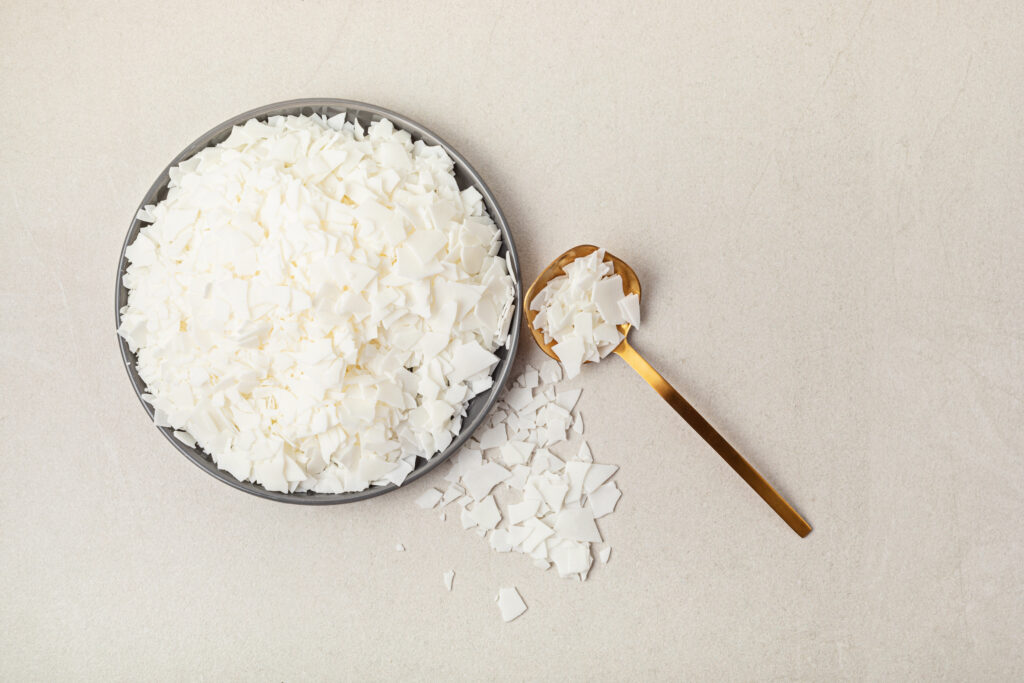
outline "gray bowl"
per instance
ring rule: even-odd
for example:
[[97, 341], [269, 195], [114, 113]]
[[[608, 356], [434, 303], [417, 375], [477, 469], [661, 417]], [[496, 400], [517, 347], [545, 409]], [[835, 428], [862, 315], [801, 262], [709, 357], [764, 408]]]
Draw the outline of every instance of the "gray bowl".
[[[225, 140], [233, 127], [254, 118], [264, 120], [273, 115], [335, 115], [344, 112], [349, 121], [357, 121], [364, 126], [383, 117], [428, 144], [441, 146], [454, 161], [455, 176], [460, 188], [474, 187], [480, 192], [491, 217], [501, 232], [503, 244], [499, 255], [509, 254], [515, 282], [515, 310], [510, 329], [511, 344], [494, 352], [501, 359], [494, 371], [492, 389], [471, 399], [460, 432], [446, 450], [426, 460], [417, 458], [417, 465], [404, 482], [412, 482], [441, 464], [461, 447], [493, 407], [510, 373], [518, 345], [522, 314], [522, 292], [519, 260], [507, 222], [489, 188], [462, 155], [431, 131], [402, 115], [374, 105], [341, 99], [299, 99], [264, 106], [235, 116], [210, 130], [191, 143], [169, 163], [140, 202], [139, 208], [157, 203], [166, 197], [169, 181], [169, 170], [202, 149]], [[336, 494], [312, 493], [290, 494], [270, 491], [257, 484], [239, 481], [216, 465], [205, 451], [185, 445], [174, 437], [170, 428], [158, 427], [167, 440], [188, 459], [219, 480], [235, 488], [263, 498], [288, 503], [316, 505], [338, 504], [363, 500], [396, 490], [396, 485], [372, 486], [364, 491]], [[117, 329], [120, 325], [120, 309], [126, 305], [128, 292], [121, 281], [128, 263], [124, 252], [145, 224], [133, 216], [120, 256], [116, 285], [115, 312]], [[122, 338], [117, 335], [123, 361], [133, 387], [147, 413], [153, 419], [153, 407], [141, 399], [146, 387], [136, 370], [136, 358]]]

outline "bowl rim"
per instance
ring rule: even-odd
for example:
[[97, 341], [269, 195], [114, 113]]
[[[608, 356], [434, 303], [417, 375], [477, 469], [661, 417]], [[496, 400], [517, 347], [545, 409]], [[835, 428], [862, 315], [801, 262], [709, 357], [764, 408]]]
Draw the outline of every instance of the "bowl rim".
[[338, 493], [287, 493], [271, 491], [253, 482], [242, 482], [226, 471], [219, 468], [205, 452], [187, 446], [174, 437], [172, 428], [154, 425], [179, 452], [210, 475], [234, 488], [264, 499], [300, 505], [332, 505], [362, 501], [392, 492], [422, 477], [452, 456], [465, 442], [492, 410], [511, 373], [519, 343], [522, 320], [522, 280], [518, 255], [508, 223], [490, 188], [465, 157], [434, 132], [408, 117], [380, 106], [355, 100], [332, 98], [299, 98], [260, 106], [227, 119], [196, 138], [170, 161], [147, 191], [134, 213], [119, 256], [115, 289], [115, 334], [125, 368], [137, 397], [150, 418], [154, 420], [154, 409], [142, 398], [145, 387], [135, 368], [135, 355], [117, 332], [121, 322], [121, 307], [125, 304], [127, 291], [122, 282], [128, 262], [124, 254], [144, 224], [136, 215], [144, 206], [155, 202], [157, 196], [169, 185], [169, 170], [206, 147], [217, 144], [227, 137], [232, 127], [254, 118], [264, 119], [277, 115], [295, 115], [295, 110], [312, 109], [311, 113], [324, 114], [326, 110], [336, 110], [331, 115], [344, 112], [347, 120], [357, 120], [361, 114], [372, 120], [387, 118], [398, 128], [429, 144], [441, 146], [454, 162], [456, 176], [461, 171], [481, 194], [490, 216], [502, 234], [502, 248], [512, 265], [514, 285], [513, 313], [507, 346], [496, 349], [495, 353], [505, 352], [492, 374], [493, 384], [487, 393], [473, 398], [471, 402], [484, 399], [483, 406], [475, 416], [462, 424], [460, 431], [445, 450], [428, 459], [417, 458], [416, 465], [400, 485], [371, 486], [363, 491]]

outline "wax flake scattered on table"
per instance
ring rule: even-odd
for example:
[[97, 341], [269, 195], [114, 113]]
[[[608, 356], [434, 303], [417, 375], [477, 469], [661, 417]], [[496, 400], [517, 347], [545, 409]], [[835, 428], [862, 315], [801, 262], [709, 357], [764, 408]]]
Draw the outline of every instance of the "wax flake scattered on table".
[[441, 506], [447, 506], [448, 504], [462, 496], [466, 492], [463, 488], [457, 484], [453, 483], [447, 488], [442, 497], [441, 502]]
[[551, 279], [529, 304], [530, 310], [537, 312], [532, 325], [544, 335], [545, 343], [555, 342], [552, 349], [561, 361], [566, 377], [570, 379], [578, 374], [583, 363], [599, 361], [613, 351], [624, 338], [617, 326], [624, 323], [640, 326], [640, 303], [637, 294], [624, 294], [622, 278], [614, 272], [613, 264], [604, 260], [605, 250], [599, 249], [590, 254], [576, 259], [562, 268], [565, 274]]
[[575, 417], [574, 421], [572, 425], [572, 429], [578, 434], [582, 435], [583, 433], [584, 427], [582, 415], [581, 413], [577, 413]]
[[502, 619], [506, 622], [510, 622], [520, 616], [527, 610], [527, 606], [515, 587], [509, 588], [501, 588], [496, 598]]
[[399, 543], [395, 545], [395, 550], [399, 552], [404, 552], [405, 548], [403, 544]]
[[492, 495], [474, 504], [468, 515], [475, 525], [481, 529], [487, 531], [492, 530], [496, 528], [501, 519], [501, 514]]
[[[529, 365], [500, 399], [486, 422], [453, 459], [445, 479], [450, 484], [439, 500], [441, 507], [457, 501], [461, 526], [485, 538], [495, 553], [518, 552], [529, 556], [538, 568], [547, 569], [554, 565], [560, 577], [585, 580], [594, 562], [592, 545], [603, 540], [596, 520], [612, 512], [621, 494], [612, 478], [618, 466], [594, 462], [592, 450], [582, 436], [583, 424], [576, 409], [582, 391], [559, 386], [561, 373], [557, 362], [537, 369]], [[431, 493], [426, 503], [437, 497]]]
[[540, 380], [548, 384], [556, 383], [562, 379], [562, 373], [560, 365], [553, 359], [547, 359], [543, 362], [539, 372]]
[[444, 572], [443, 576], [444, 582], [446, 589], [450, 592], [452, 591], [455, 574], [454, 570]]
[[434, 488], [430, 488], [418, 497], [415, 502], [418, 506], [424, 509], [433, 509], [442, 499], [443, 493]]
[[585, 508], [579, 509], [567, 509], [557, 514], [555, 521], [555, 532], [560, 538], [575, 541], [585, 541], [598, 544], [602, 539], [595, 523], [593, 511]]
[[615, 482], [609, 482], [588, 495], [588, 501], [594, 513], [595, 519], [599, 519], [613, 512], [618, 500], [621, 496], [621, 492], [617, 488]]

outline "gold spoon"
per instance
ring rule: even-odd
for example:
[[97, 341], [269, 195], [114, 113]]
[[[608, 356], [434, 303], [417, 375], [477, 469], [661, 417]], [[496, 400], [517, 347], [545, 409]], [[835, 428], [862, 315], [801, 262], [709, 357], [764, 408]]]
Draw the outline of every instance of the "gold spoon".
[[[760, 474], [750, 463], [746, 460], [628, 343], [629, 323], [618, 325], [624, 339], [613, 351], [621, 357], [669, 403], [676, 411], [798, 535], [805, 538], [812, 528]], [[551, 345], [545, 342], [543, 334], [533, 325], [537, 312], [530, 309], [530, 303], [551, 279], [564, 274], [564, 267], [576, 259], [596, 251], [597, 247], [590, 245], [580, 245], [567, 251], [555, 259], [534, 281], [525, 295], [525, 303], [527, 324], [536, 342], [546, 354], [554, 359], [559, 360]], [[621, 277], [625, 294], [634, 293], [640, 298], [641, 285], [634, 271], [623, 261], [606, 252], [604, 260], [613, 264], [614, 272]]]

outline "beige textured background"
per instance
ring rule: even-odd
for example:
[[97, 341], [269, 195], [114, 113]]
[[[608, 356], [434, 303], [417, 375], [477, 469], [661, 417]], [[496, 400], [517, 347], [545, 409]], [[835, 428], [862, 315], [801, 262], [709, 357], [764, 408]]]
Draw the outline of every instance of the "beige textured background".
[[[1024, 305], [1024, 4], [935, 2], [613, 3], [68, 2], [6, 0], [0, 6], [0, 322], [0, 429], [4, 483], [0, 498], [0, 679], [289, 680], [1021, 679], [1024, 675], [1024, 462]], [[527, 280], [567, 246], [588, 240], [629, 259], [644, 280], [646, 320], [634, 343], [786, 493], [816, 528], [800, 541], [619, 359], [588, 369], [579, 380], [589, 441], [598, 460], [621, 464], [619, 510], [601, 524], [614, 556], [583, 585], [538, 572], [524, 558], [493, 554], [472, 534], [413, 507], [412, 500], [439, 475], [373, 502], [321, 510], [270, 503], [230, 490], [180, 457], [151, 426], [130, 388], [116, 350], [111, 306], [118, 250], [135, 205], [167, 160], [206, 128], [250, 107], [300, 96], [348, 97], [396, 109], [434, 129], [466, 154], [493, 187], [514, 229]], [[513, 624], [501, 624], [491, 599], [499, 585], [517, 585], [531, 609]], [[455, 592], [443, 592], [441, 574], [456, 569]]]

